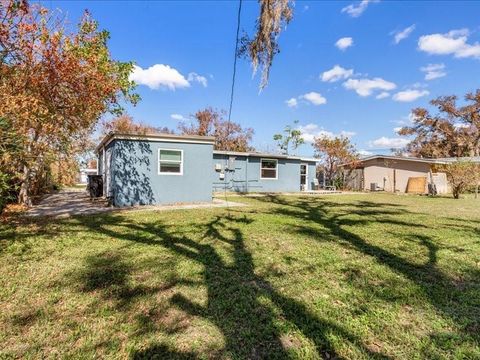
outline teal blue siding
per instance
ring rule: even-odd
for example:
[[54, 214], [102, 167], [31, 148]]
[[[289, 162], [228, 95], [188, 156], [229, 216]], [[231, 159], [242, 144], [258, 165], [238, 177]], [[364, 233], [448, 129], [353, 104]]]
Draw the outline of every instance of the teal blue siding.
[[[140, 140], [123, 140], [117, 139], [108, 144], [113, 148], [111, 164], [111, 179], [112, 183], [110, 195], [115, 206], [126, 206], [156, 204], [167, 204], [191, 202], [210, 202], [212, 198], [212, 186], [211, 179], [207, 174], [211, 171], [213, 144], [184, 143]], [[174, 149], [183, 150], [183, 175], [172, 175], [158, 174], [158, 151], [160, 149]]]
[[260, 167], [261, 159], [265, 159], [269, 157], [245, 156], [235, 156], [234, 169], [225, 170], [225, 180], [220, 180], [220, 172], [215, 171], [215, 164], [221, 164], [222, 171], [229, 165], [229, 155], [221, 154], [213, 154], [213, 180], [213, 191], [219, 191], [256, 192], [296, 192], [300, 191], [300, 164], [308, 164], [308, 189], [312, 189], [313, 180], [315, 177], [316, 165], [314, 161], [302, 161], [298, 159], [292, 159], [278, 158], [277, 175], [277, 179], [261, 179], [260, 174]]

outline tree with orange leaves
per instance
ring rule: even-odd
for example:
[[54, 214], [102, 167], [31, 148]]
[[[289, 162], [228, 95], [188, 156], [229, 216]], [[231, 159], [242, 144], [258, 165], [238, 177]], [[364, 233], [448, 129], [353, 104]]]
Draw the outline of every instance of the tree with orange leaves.
[[[314, 139], [313, 146], [315, 150], [315, 157], [319, 158], [323, 169], [326, 182], [331, 185], [337, 180], [341, 181], [341, 185], [344, 183], [349, 171], [355, 169], [359, 159], [358, 154], [355, 149], [349, 138], [343, 136], [331, 138], [326, 136], [322, 136]], [[348, 164], [348, 166], [341, 167], [342, 164]]]
[[171, 134], [174, 132], [167, 127], [156, 127], [134, 121], [134, 120], [131, 116], [127, 114], [123, 114], [113, 119], [106, 121], [101, 124], [101, 129], [102, 137], [110, 133], [135, 134], [162, 133]]
[[112, 60], [107, 45], [109, 32], [100, 30], [97, 23], [86, 11], [75, 32], [70, 32], [59, 12], [51, 11], [36, 5], [30, 5], [24, 0], [0, 0], [0, 99], [0, 116], [9, 120], [22, 139], [22, 155], [18, 157], [16, 166], [20, 180], [19, 203], [30, 204], [31, 185], [41, 172], [58, 158], [72, 153], [79, 140], [87, 137], [102, 115], [107, 112], [118, 114], [122, 112], [121, 101], [125, 100], [135, 104], [139, 98], [133, 91], [135, 84], [128, 80], [133, 64]]
[[480, 89], [473, 93], [469, 93], [465, 95], [465, 103], [461, 106], [457, 105], [458, 96], [443, 96], [431, 101], [430, 104], [438, 109], [437, 114], [431, 114], [426, 108], [417, 108], [412, 111], [413, 117], [413, 121], [412, 125], [403, 127], [399, 131], [399, 135], [412, 137], [411, 141], [406, 147], [405, 151], [414, 156], [431, 158], [444, 157], [457, 157], [480, 156]]
[[253, 136], [254, 132], [252, 128], [243, 128], [237, 123], [225, 119], [223, 112], [211, 108], [208, 108], [195, 112], [193, 123], [182, 122], [179, 126], [179, 131], [183, 134], [188, 135], [215, 136], [215, 149], [220, 150], [246, 152], [253, 149], [249, 144]]

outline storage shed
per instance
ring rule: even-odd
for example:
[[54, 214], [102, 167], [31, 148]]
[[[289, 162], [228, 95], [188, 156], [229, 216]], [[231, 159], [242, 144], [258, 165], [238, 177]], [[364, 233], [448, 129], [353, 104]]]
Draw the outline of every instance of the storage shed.
[[[423, 194], [429, 193], [434, 189], [434, 193], [443, 194], [450, 191], [446, 174], [442, 172], [437, 172], [437, 164], [446, 164], [461, 161], [480, 163], [480, 157], [440, 158], [422, 158], [401, 156], [381, 155], [373, 155], [361, 159], [355, 170], [361, 180], [355, 189], [360, 190]], [[350, 164], [344, 164], [345, 168]]]

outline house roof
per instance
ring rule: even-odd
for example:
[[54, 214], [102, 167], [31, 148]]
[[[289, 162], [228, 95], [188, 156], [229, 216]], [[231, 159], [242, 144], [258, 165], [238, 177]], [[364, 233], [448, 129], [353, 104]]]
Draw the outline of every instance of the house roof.
[[[456, 157], [434, 158], [424, 158], [403, 156], [381, 155], [372, 155], [370, 156], [364, 157], [360, 159], [361, 163], [371, 160], [378, 159], [383, 159], [395, 161], [405, 161], [425, 163], [434, 164], [445, 164], [454, 162], [459, 161], [469, 161], [476, 162], [480, 163], [480, 157]], [[344, 165], [349, 165], [347, 164], [341, 164]]]
[[244, 152], [226, 151], [214, 150], [213, 152], [214, 154], [234, 156], [257, 157], [267, 158], [282, 159], [290, 159], [303, 161], [314, 162], [318, 162], [318, 159], [314, 158], [302, 157], [271, 153], [255, 152]]
[[122, 140], [134, 140], [157, 141], [172, 142], [193, 143], [210, 144], [214, 144], [215, 138], [211, 136], [185, 135], [168, 134], [160, 133], [134, 134], [118, 133], [108, 133], [102, 140], [96, 148], [94, 152], [98, 153], [102, 147], [106, 146], [112, 141], [117, 139]]
[[475, 156], [477, 157], [454, 157], [440, 158], [436, 159], [437, 161], [446, 162], [465, 161], [469, 161], [477, 163], [480, 163], [480, 156]]
[[403, 156], [381, 155], [373, 155], [365, 157], [364, 157], [360, 159], [360, 163], [361, 162], [377, 159], [397, 160], [400, 161], [408, 161], [426, 163], [436, 163], [438, 159], [425, 158], [411, 157]]

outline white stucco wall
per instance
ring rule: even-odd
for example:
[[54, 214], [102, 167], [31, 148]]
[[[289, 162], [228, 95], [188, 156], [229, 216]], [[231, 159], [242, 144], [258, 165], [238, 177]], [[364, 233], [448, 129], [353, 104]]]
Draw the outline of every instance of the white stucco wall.
[[[370, 183], [377, 183], [379, 187], [389, 192], [397, 191], [402, 193], [406, 192], [408, 180], [411, 177], [426, 177], [428, 183], [430, 180], [430, 164], [427, 163], [399, 160], [392, 161], [392, 160], [385, 161], [384, 159], [372, 159], [364, 163], [364, 184], [365, 190], [370, 190]], [[428, 191], [427, 186], [424, 192]], [[395, 183], [395, 190], [394, 187], [394, 181]]]

